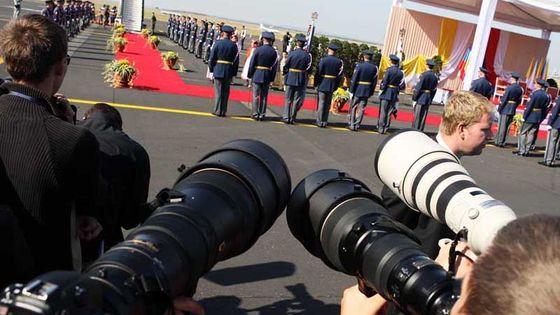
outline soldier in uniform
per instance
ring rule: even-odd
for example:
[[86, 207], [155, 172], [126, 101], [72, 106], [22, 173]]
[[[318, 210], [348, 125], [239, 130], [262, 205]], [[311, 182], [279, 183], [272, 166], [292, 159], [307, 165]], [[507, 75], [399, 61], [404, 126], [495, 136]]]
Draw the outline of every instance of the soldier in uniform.
[[41, 15], [46, 17], [52, 21], [54, 21], [55, 20], [54, 15], [54, 7], [55, 9], [54, 1], [52, 0], [45, 0], [46, 8], [43, 9], [41, 13]]
[[296, 49], [290, 52], [282, 70], [284, 77], [284, 83], [286, 88], [285, 95], [285, 103], [282, 121], [288, 124], [293, 124], [303, 103], [305, 95], [305, 89], [307, 82], [307, 76], [311, 70], [312, 60], [311, 54], [303, 50], [303, 48], [306, 42], [306, 37], [300, 34], [296, 36]]
[[513, 120], [517, 108], [522, 101], [522, 99], [524, 92], [518, 83], [520, 75], [516, 72], [512, 72], [510, 80], [510, 85], [506, 89], [502, 97], [498, 109], [498, 113], [500, 114], [498, 126], [498, 132], [495, 138], [495, 145], [499, 147], [504, 147], [506, 141], [509, 128]]
[[399, 68], [400, 58], [393, 54], [389, 56], [392, 65], [386, 69], [380, 88], [382, 91], [379, 97], [380, 99], [380, 107], [377, 127], [380, 134], [385, 134], [387, 129], [390, 124], [390, 116], [395, 109], [396, 102], [398, 101], [398, 95], [400, 90], [404, 89], [404, 73]]
[[168, 19], [167, 22], [167, 37], [170, 38], [171, 38], [171, 36], [172, 24], [174, 15], [172, 14], [170, 14]]
[[492, 96], [494, 91], [494, 87], [493, 86], [487, 78], [488, 69], [481, 67], [479, 69], [479, 78], [473, 81], [472, 81], [471, 85], [470, 90], [471, 91], [478, 93], [488, 98], [489, 100]]
[[213, 114], [217, 116], [222, 117], [226, 115], [231, 81], [236, 74], [239, 66], [239, 59], [238, 50], [236, 44], [231, 41], [230, 38], [234, 30], [231, 26], [225, 25], [222, 27], [221, 40], [216, 41], [210, 55], [209, 64], [209, 72], [213, 73], [213, 77], [215, 94], [215, 106]]
[[321, 128], [325, 128], [327, 126], [330, 106], [333, 92], [339, 87], [343, 72], [343, 61], [334, 55], [339, 47], [334, 44], [329, 44], [327, 48], [327, 55], [320, 60], [315, 73], [314, 85], [317, 89], [318, 97], [317, 114], [316, 125]]
[[184, 39], [186, 22], [186, 18], [184, 15], [180, 17], [178, 23], [178, 35], [176, 41], [178, 44], [182, 43], [183, 39]]
[[556, 156], [558, 153], [560, 145], [560, 98], [557, 98], [556, 103], [551, 113], [550, 117], [548, 121], [548, 134], [544, 158], [544, 161], [539, 161], [538, 164], [545, 166], [552, 167]]
[[266, 113], [268, 92], [270, 84], [274, 79], [277, 70], [278, 62], [278, 55], [275, 49], [272, 47], [275, 37], [272, 32], [263, 32], [262, 35], [263, 45], [255, 49], [249, 67], [248, 74], [248, 78], [252, 79], [252, 118], [259, 121], [263, 120]]
[[195, 57], [197, 58], [201, 58], [202, 56], [202, 52], [205, 41], [206, 43], [206, 39], [208, 28], [208, 24], [206, 21], [202, 21], [201, 27], [200, 27], [196, 45], [195, 53]]
[[546, 115], [546, 111], [551, 100], [550, 95], [546, 92], [547, 82], [541, 79], [537, 81], [537, 89], [531, 94], [530, 99], [526, 106], [523, 116], [524, 120], [518, 141], [518, 150], [512, 153], [522, 156], [528, 156], [531, 144], [538, 130], [540, 122], [543, 121]]
[[424, 130], [426, 118], [431, 104], [435, 95], [439, 80], [438, 76], [433, 71], [435, 64], [433, 60], [427, 60], [426, 64], [429, 69], [420, 75], [419, 81], [413, 90], [413, 95], [412, 100], [416, 102], [414, 109], [414, 119], [412, 127], [418, 130], [422, 131]]
[[183, 40], [180, 44], [184, 49], [188, 49], [189, 46], [188, 46], [190, 39], [192, 24], [192, 20], [190, 16], [188, 16], [186, 20], [184, 35]]
[[355, 68], [349, 88], [350, 93], [353, 95], [351, 103], [349, 122], [348, 128], [352, 131], [358, 130], [362, 122], [363, 117], [368, 100], [373, 94], [377, 83], [378, 75], [378, 67], [371, 63], [373, 51], [369, 50], [365, 50], [363, 53], [364, 62], [358, 64]]
[[64, 0], [57, 0], [57, 5], [54, 9], [54, 21], [59, 25], [64, 28], [65, 23], [64, 20]]
[[205, 43], [204, 42], [203, 57], [203, 61], [204, 63], [208, 63], [208, 62], [210, 51], [214, 41], [216, 30], [212, 22], [208, 22], [208, 30]]
[[198, 34], [199, 24], [196, 18], [194, 18], [191, 29], [191, 37], [190, 35], [188, 50], [190, 53], [194, 53], [196, 45], [197, 36]]

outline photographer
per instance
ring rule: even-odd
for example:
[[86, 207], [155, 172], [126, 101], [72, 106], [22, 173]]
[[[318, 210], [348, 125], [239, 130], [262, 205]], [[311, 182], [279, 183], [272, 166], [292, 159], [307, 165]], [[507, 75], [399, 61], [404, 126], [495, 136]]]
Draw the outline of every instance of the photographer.
[[[499, 231], [491, 246], [476, 261], [472, 266], [460, 266], [458, 277], [464, 276], [461, 289], [461, 296], [451, 311], [452, 315], [507, 315], [535, 314], [548, 315], [557, 314], [560, 307], [560, 289], [557, 284], [559, 280], [555, 272], [560, 266], [560, 217], [545, 215], [531, 215], [511, 222]], [[345, 290], [340, 314], [365, 315], [380, 315], [386, 313], [386, 304], [382, 298], [377, 295], [369, 299], [358, 291], [357, 286]], [[448, 248], [442, 248], [442, 253], [444, 257]]]
[[[27, 15], [8, 23], [0, 32], [0, 50], [13, 81], [3, 83], [0, 91], [0, 157], [5, 167], [8, 182], [16, 193], [7, 203], [17, 217], [32, 255], [35, 268], [32, 276], [53, 270], [79, 270], [81, 261], [78, 237], [83, 240], [93, 239], [101, 232], [101, 226], [95, 218], [97, 214], [93, 206], [97, 193], [99, 162], [98, 144], [93, 134], [72, 124], [70, 106], [61, 95], [56, 94], [63, 82], [70, 60], [67, 54], [67, 42], [64, 30], [48, 19], [39, 15]], [[11, 270], [1, 269], [4, 274]], [[21, 282], [29, 279], [14, 279]], [[0, 280], [5, 279], [4, 275], [0, 275]], [[21, 211], [16, 207], [21, 203]]]
[[[494, 110], [494, 106], [484, 97], [474, 92], [457, 91], [450, 97], [443, 110], [442, 119], [436, 139], [439, 144], [459, 158], [466, 156], [479, 155], [492, 135], [491, 128], [491, 114]], [[434, 260], [439, 251], [438, 241], [443, 238], [453, 238], [454, 234], [446, 225], [442, 224], [431, 218], [407, 207], [388, 187], [384, 186], [381, 193], [384, 205], [395, 219], [404, 224], [414, 232], [421, 242], [423, 251]]]

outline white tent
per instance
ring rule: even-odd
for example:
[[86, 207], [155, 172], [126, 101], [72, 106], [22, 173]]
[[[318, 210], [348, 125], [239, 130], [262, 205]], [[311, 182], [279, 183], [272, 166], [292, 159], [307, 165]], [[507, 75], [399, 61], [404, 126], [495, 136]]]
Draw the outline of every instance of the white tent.
[[[542, 39], [549, 39], [551, 32], [560, 32], [560, 0], [409, 0], [409, 1], [439, 8], [451, 10], [459, 12], [473, 14], [478, 16], [477, 27], [473, 43], [471, 58], [466, 73], [463, 88], [468, 89], [472, 80], [478, 68], [483, 62], [493, 20], [505, 23], [529, 28], [542, 30]], [[394, 0], [394, 5], [399, 6], [402, 4], [403, 0]]]

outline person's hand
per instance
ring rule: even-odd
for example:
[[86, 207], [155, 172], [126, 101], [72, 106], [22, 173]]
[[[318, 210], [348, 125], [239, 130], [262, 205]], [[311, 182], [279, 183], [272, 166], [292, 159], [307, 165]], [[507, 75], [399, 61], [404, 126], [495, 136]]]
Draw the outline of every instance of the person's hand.
[[545, 128], [548, 130], [551, 130], [552, 128], [553, 127], [549, 125]]
[[384, 298], [377, 294], [369, 298], [360, 292], [358, 285], [355, 285], [344, 290], [343, 297], [341, 301], [341, 310], [340, 315], [382, 315], [387, 314], [388, 302]]
[[175, 314], [182, 314], [187, 315], [185, 314], [204, 315], [205, 313], [203, 307], [197, 302], [191, 298], [184, 296], [176, 297], [173, 302]]
[[[440, 240], [440, 251], [435, 261], [445, 268], [447, 271], [449, 268], [449, 253], [452, 241], [447, 239], [445, 240]], [[457, 278], [461, 278], [473, 267], [473, 262], [470, 261], [461, 256], [457, 256], [457, 261], [455, 265], [455, 274]], [[459, 242], [456, 247], [456, 251], [462, 252], [462, 253], [470, 258], [474, 261], [476, 261], [477, 256], [471, 251], [467, 243], [463, 242]]]
[[89, 241], [97, 237], [101, 232], [103, 228], [99, 222], [95, 218], [88, 216], [78, 216], [76, 220], [76, 227], [77, 236], [82, 240]]

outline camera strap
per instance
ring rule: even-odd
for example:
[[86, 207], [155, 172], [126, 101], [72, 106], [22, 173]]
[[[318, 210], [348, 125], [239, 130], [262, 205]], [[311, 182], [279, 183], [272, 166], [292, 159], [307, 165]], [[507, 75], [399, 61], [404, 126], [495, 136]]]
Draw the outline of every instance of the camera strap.
[[8, 93], [4, 95], [10, 95], [22, 98], [42, 107], [43, 107], [50, 113], [54, 115], [54, 111], [51, 106], [49, 102], [44, 99], [35, 98], [25, 94], [13, 91], [11, 91]]

